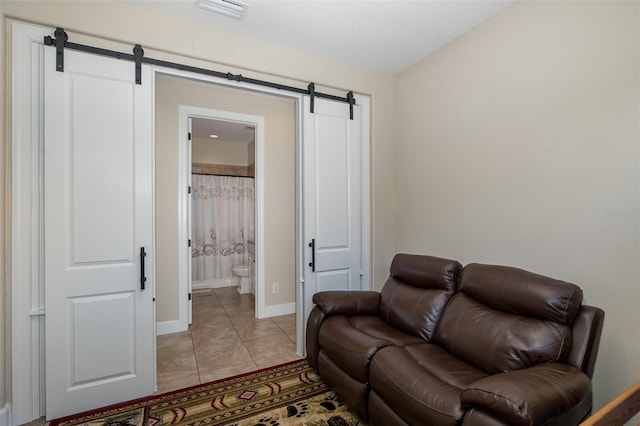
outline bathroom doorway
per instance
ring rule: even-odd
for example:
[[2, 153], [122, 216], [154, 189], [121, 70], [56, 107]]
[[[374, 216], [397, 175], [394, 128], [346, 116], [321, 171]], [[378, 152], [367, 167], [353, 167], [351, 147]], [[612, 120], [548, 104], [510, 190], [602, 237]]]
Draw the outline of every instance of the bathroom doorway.
[[[185, 213], [179, 216], [178, 225], [180, 236], [178, 241], [188, 241], [188, 245], [178, 249], [179, 267], [178, 282], [179, 290], [189, 296], [180, 299], [180, 320], [184, 331], [193, 319], [192, 309], [194, 297], [208, 290], [220, 288], [233, 288], [239, 294], [252, 294], [253, 317], [260, 318], [264, 307], [264, 296], [261, 284], [264, 280], [264, 265], [262, 261], [265, 240], [264, 231], [264, 176], [263, 172], [264, 152], [264, 117], [223, 110], [198, 107], [180, 104], [178, 108], [180, 134], [182, 138], [178, 152], [178, 160], [181, 167], [178, 172], [179, 187], [186, 188], [179, 196], [179, 210]], [[249, 249], [254, 266], [253, 293], [250, 282]]]
[[191, 279], [192, 295], [207, 294], [208, 290], [233, 286], [239, 294], [250, 293], [255, 296], [255, 152], [256, 124], [203, 117], [192, 117], [191, 122], [191, 195], [190, 199]]

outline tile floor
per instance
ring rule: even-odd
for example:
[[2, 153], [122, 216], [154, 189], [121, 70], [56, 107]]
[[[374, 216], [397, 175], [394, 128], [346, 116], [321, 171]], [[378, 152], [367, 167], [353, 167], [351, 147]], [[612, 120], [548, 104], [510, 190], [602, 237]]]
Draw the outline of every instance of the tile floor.
[[161, 336], [157, 338], [158, 385], [157, 394], [219, 379], [301, 358], [296, 353], [296, 335], [295, 314], [256, 320], [254, 312], [254, 297], [250, 294], [238, 294], [236, 286], [194, 292], [193, 303], [193, 323], [187, 332]]

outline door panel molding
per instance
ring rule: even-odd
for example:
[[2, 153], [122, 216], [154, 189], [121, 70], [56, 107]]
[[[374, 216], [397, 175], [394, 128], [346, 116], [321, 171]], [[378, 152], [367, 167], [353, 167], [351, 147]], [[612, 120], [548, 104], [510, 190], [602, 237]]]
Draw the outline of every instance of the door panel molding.
[[359, 103], [353, 107], [354, 116], [351, 120], [349, 107], [340, 103], [326, 100], [315, 100], [315, 113], [309, 112], [310, 98], [304, 96], [302, 124], [303, 129], [301, 167], [303, 186], [302, 193], [304, 214], [300, 217], [304, 243], [314, 242], [312, 249], [305, 249], [302, 254], [304, 261], [301, 266], [304, 315], [305, 320], [313, 307], [312, 297], [316, 292], [334, 290], [367, 290], [371, 288], [369, 281], [370, 188], [369, 147], [369, 98], [358, 94]]

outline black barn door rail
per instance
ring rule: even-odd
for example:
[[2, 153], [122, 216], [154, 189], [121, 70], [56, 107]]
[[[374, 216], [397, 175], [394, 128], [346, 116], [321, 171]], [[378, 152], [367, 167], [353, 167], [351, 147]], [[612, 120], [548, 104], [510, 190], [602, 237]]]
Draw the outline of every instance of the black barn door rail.
[[45, 45], [56, 47], [56, 71], [64, 72], [64, 48], [135, 62], [135, 72], [136, 84], [142, 84], [141, 71], [141, 64], [145, 63], [183, 71], [191, 72], [241, 82], [302, 94], [309, 95], [311, 99], [310, 113], [314, 113], [314, 97], [348, 103], [350, 107], [350, 118], [353, 119], [353, 106], [356, 102], [352, 90], [344, 97], [337, 96], [315, 91], [315, 85], [312, 81], [305, 89], [247, 77], [237, 74], [227, 73], [161, 60], [145, 57], [143, 47], [137, 43], [133, 49], [133, 54], [126, 53], [75, 43], [68, 41], [68, 36], [63, 28], [56, 28], [54, 34], [55, 38], [48, 36], [43, 37]]

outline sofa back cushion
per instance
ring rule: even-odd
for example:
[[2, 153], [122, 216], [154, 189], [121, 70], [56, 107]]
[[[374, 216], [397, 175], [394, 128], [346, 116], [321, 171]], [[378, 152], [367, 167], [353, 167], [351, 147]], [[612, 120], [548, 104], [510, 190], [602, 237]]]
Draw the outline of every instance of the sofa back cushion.
[[511, 267], [475, 264], [469, 264], [463, 270], [458, 293], [452, 297], [444, 311], [434, 341], [456, 356], [489, 373], [505, 372], [525, 368], [540, 363], [564, 360], [568, 352], [571, 340], [571, 326], [582, 303], [582, 292], [580, 288], [572, 284]]
[[393, 259], [390, 270], [390, 275], [381, 292], [379, 314], [382, 319], [392, 326], [412, 335], [421, 337], [426, 341], [431, 341], [443, 309], [452, 294], [456, 291], [462, 266], [458, 261], [429, 256], [402, 254], [397, 254]]

